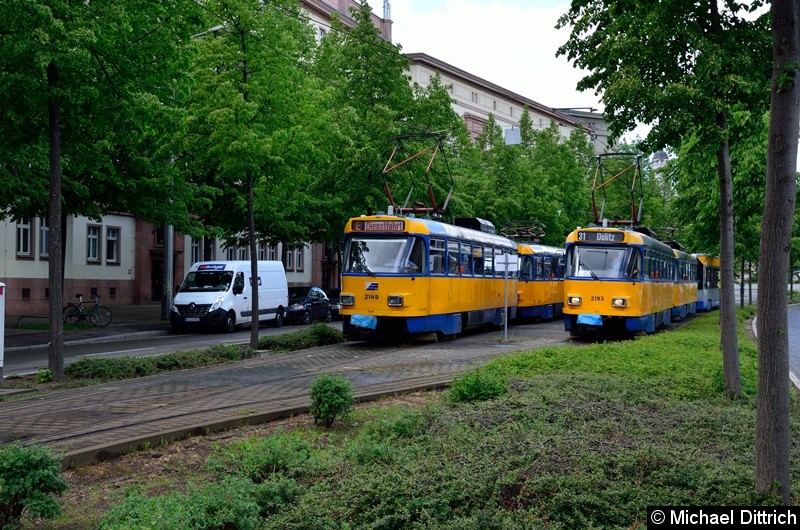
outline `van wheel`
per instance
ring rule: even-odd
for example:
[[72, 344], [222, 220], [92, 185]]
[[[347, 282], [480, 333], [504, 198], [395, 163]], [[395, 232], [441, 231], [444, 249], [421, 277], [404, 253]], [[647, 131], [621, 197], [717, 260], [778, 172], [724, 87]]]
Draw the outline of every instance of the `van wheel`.
[[274, 321], [274, 327], [282, 327], [284, 323], [284, 318], [282, 312], [277, 312]]
[[236, 325], [235, 315], [233, 312], [229, 312], [226, 317], [224, 324], [224, 331], [227, 333], [233, 333], [235, 329]]
[[303, 324], [307, 325], [311, 323], [312, 322], [312, 318], [311, 314], [309, 310], [306, 310], [303, 314], [302, 320]]

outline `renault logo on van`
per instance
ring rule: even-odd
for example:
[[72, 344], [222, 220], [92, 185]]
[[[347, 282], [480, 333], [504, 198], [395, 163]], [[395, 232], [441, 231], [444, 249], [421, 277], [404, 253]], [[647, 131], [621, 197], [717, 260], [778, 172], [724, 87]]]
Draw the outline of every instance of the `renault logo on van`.
[[194, 311], [196, 307], [196, 304], [193, 302], [192, 301], [189, 305], [190, 310]]

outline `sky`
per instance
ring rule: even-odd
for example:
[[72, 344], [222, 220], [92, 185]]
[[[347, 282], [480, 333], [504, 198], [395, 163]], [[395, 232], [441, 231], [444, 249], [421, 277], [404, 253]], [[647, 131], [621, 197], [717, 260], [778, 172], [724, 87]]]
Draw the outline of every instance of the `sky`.
[[[601, 99], [591, 91], [580, 92], [575, 88], [578, 82], [585, 74], [573, 66], [565, 56], [556, 56], [556, 50], [568, 40], [569, 28], [559, 30], [555, 29], [558, 18], [568, 11], [569, 0], [390, 0], [393, 43], [401, 45], [403, 53], [424, 53], [551, 108], [567, 108], [589, 107], [602, 112]], [[383, 0], [368, 0], [375, 14], [383, 16]], [[640, 127], [629, 135], [645, 135], [648, 128]]]

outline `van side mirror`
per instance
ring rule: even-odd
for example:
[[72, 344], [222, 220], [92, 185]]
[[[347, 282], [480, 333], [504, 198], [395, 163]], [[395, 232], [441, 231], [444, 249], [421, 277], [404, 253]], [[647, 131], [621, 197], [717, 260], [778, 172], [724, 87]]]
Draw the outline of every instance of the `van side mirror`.
[[238, 295], [243, 293], [244, 287], [244, 285], [240, 284], [235, 284], [232, 291], [234, 295]]

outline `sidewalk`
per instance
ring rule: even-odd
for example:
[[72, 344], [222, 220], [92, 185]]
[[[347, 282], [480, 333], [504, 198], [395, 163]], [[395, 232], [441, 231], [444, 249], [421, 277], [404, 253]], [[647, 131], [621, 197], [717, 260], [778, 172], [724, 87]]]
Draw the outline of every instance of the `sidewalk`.
[[[101, 341], [105, 339], [112, 340], [120, 340], [131, 334], [141, 334], [145, 333], [157, 334], [168, 333], [170, 328], [168, 320], [161, 320], [161, 304], [108, 306], [112, 312], [112, 321], [110, 325], [104, 328], [94, 328], [88, 327], [84, 329], [64, 331], [64, 343], [88, 340]], [[49, 332], [45, 329], [25, 329], [26, 325], [47, 323], [47, 318], [29, 318], [12, 315], [6, 317], [6, 322], [4, 342], [5, 350], [46, 346], [49, 341]], [[23, 327], [17, 328], [18, 321]]]

